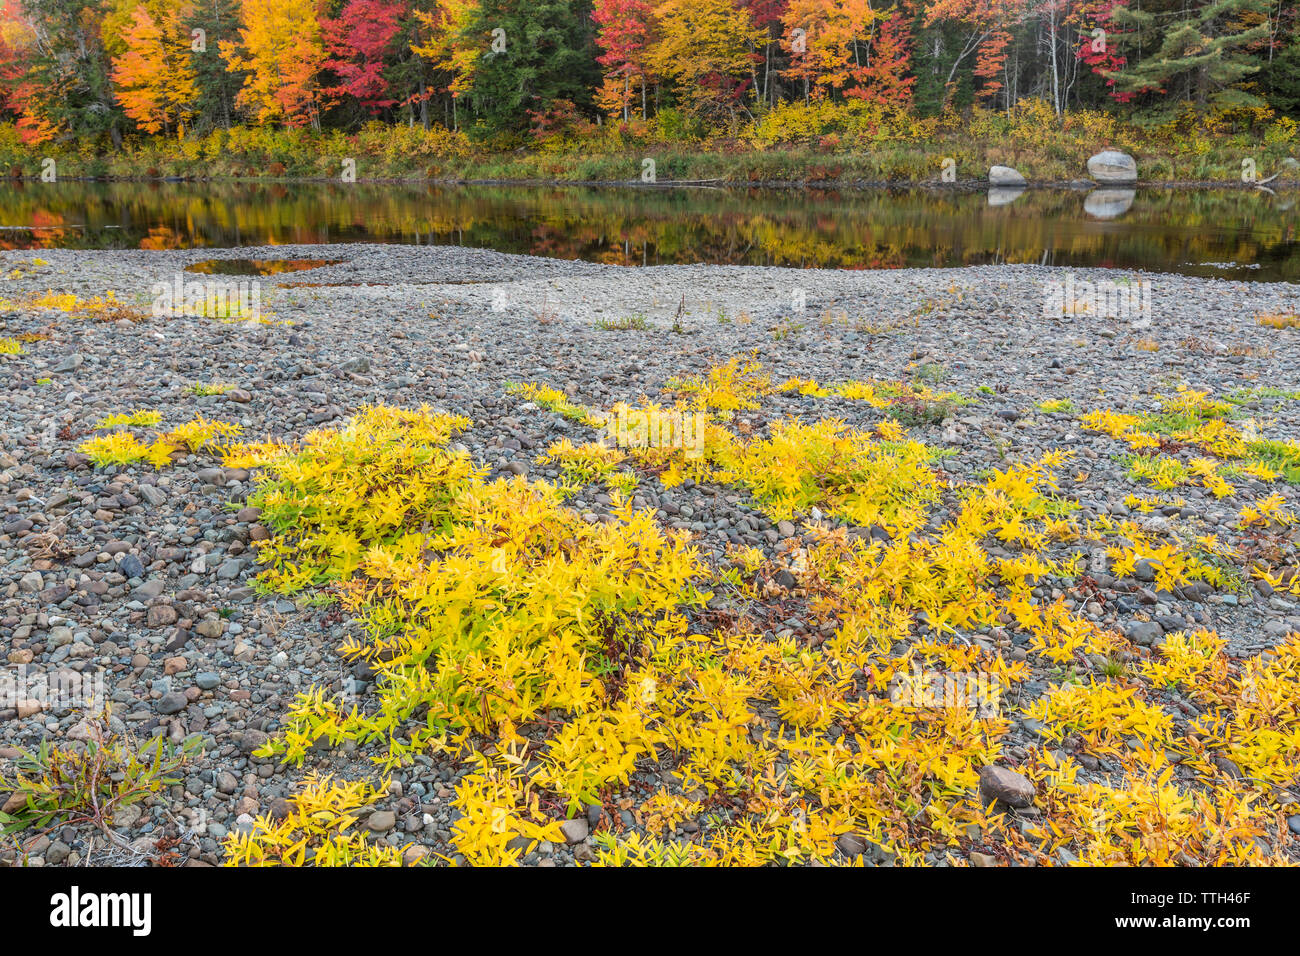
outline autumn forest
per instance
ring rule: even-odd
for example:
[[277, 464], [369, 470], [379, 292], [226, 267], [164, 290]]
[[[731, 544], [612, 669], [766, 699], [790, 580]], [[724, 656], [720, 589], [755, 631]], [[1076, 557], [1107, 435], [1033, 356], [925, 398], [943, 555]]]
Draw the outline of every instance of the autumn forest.
[[7, 125], [22, 144], [93, 143], [100, 149], [119, 148], [126, 138], [149, 136], [178, 140], [234, 127], [354, 131], [374, 122], [450, 132], [499, 149], [622, 133], [670, 141], [740, 136], [762, 148], [801, 128], [827, 145], [853, 130], [974, 110], [1010, 112], [1030, 100], [1048, 117], [1095, 110], [1153, 126], [1190, 114], [1204, 123], [1252, 124], [1300, 114], [1300, 13], [1281, 0], [629, 0], [109, 0], [7, 0], [0, 12], [0, 94]]

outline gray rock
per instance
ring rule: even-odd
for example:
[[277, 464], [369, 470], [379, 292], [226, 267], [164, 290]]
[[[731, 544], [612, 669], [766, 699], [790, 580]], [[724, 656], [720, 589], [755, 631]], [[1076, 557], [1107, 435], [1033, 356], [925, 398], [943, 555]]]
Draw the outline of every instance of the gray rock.
[[143, 601], [155, 599], [162, 594], [166, 587], [165, 581], [159, 578], [154, 578], [141, 584], [133, 593], [136, 598]]
[[995, 165], [990, 168], [988, 176], [990, 184], [997, 186], [1023, 186], [1027, 182], [1024, 176], [1015, 169], [1007, 166]]
[[585, 817], [576, 817], [564, 821], [560, 824], [560, 828], [564, 835], [567, 844], [572, 845], [582, 842], [587, 838], [589, 831], [589, 823]]
[[188, 705], [188, 701], [184, 693], [174, 691], [164, 695], [156, 704], [158, 712], [164, 715], [172, 715], [184, 710]]
[[836, 841], [838, 849], [847, 857], [854, 858], [862, 855], [868, 849], [868, 842], [858, 834], [852, 833], [844, 833], [839, 836]]
[[1136, 162], [1131, 156], [1116, 150], [1106, 150], [1091, 157], [1087, 162], [1088, 173], [1098, 183], [1129, 183], [1136, 182], [1138, 178]]
[[139, 489], [141, 497], [145, 499], [151, 506], [158, 507], [166, 503], [167, 499], [166, 493], [156, 486], [152, 485], [141, 485]]
[[1126, 636], [1135, 643], [1144, 646], [1151, 646], [1158, 642], [1164, 634], [1164, 628], [1158, 623], [1154, 621], [1136, 622], [1127, 629]]
[[229, 580], [237, 578], [241, 572], [244, 566], [244, 561], [236, 558], [231, 558], [222, 563], [217, 572], [217, 578], [225, 580]]
[[46, 863], [53, 865], [57, 865], [63, 863], [69, 856], [71, 852], [71, 848], [63, 842], [56, 840], [51, 843], [45, 854]]

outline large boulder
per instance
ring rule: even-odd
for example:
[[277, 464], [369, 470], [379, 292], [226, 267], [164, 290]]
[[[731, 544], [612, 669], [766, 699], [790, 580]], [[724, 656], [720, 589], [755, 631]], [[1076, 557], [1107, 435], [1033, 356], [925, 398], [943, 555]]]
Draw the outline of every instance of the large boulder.
[[1026, 178], [1012, 167], [996, 165], [990, 168], [988, 176], [990, 184], [996, 186], [1022, 186], [1026, 184]]
[[1088, 160], [1087, 165], [1090, 176], [1099, 183], [1134, 183], [1138, 178], [1136, 162], [1130, 155], [1114, 150], [1107, 150], [1093, 156]]

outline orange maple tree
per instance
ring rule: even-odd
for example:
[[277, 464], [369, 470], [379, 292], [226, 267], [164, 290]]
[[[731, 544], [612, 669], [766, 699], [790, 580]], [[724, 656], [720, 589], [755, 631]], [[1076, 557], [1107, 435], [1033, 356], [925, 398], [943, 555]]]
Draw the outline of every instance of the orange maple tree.
[[327, 106], [319, 77], [327, 54], [314, 0], [242, 0], [240, 8], [240, 42], [221, 44], [221, 52], [232, 71], [247, 71], [247, 78], [236, 99], [237, 105], [251, 113], [259, 124], [279, 122], [287, 126], [320, 126], [320, 113]]
[[184, 6], [162, 0], [148, 0], [131, 9], [129, 22], [120, 37], [126, 51], [113, 59], [112, 78], [117, 87], [116, 96], [124, 111], [140, 128], [149, 133], [169, 133], [174, 129], [178, 136], [183, 136], [195, 112], [194, 106], [199, 94], [194, 66], [191, 61], [191, 39], [182, 22], [189, 11]]

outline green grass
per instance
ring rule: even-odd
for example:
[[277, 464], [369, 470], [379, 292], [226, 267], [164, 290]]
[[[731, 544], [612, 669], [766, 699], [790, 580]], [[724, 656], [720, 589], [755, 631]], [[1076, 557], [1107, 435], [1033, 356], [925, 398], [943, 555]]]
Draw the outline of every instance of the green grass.
[[606, 331], [645, 331], [651, 327], [649, 322], [643, 314], [635, 314], [617, 319], [602, 319], [595, 322], [596, 327]]
[[1266, 440], [1247, 444], [1248, 455], [1280, 473], [1285, 481], [1290, 484], [1300, 484], [1300, 446], [1282, 441]]

